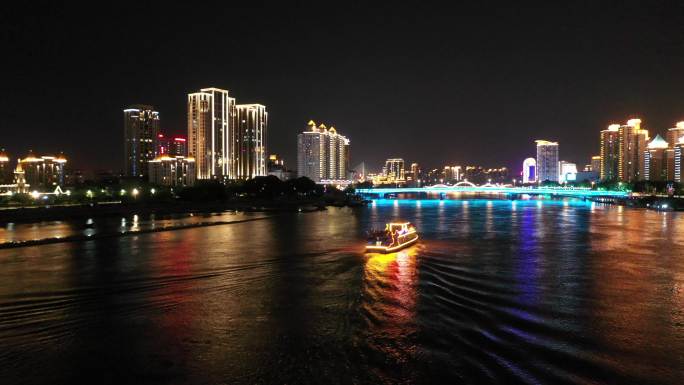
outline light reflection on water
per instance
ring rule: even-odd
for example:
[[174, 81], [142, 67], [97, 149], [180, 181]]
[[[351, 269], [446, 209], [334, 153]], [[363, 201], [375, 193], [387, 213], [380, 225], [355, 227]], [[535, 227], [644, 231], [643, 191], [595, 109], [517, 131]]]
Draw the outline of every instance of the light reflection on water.
[[[112, 382], [155, 383], [237, 383], [368, 382], [372, 383], [433, 382], [624, 383], [643, 382], [684, 383], [684, 215], [622, 208], [572, 200], [487, 200], [380, 200], [363, 209], [336, 209], [306, 214], [282, 214], [262, 221], [0, 251], [0, 342], [0, 376], [12, 383], [73, 382], [86, 378], [96, 383], [105, 372]], [[419, 244], [393, 254], [363, 254], [364, 231], [398, 218], [413, 221], [422, 237]], [[42, 225], [17, 225], [22, 233], [38, 235], [69, 223]], [[140, 228], [165, 220], [139, 217]], [[114, 218], [111, 227], [118, 228], [121, 218]]]

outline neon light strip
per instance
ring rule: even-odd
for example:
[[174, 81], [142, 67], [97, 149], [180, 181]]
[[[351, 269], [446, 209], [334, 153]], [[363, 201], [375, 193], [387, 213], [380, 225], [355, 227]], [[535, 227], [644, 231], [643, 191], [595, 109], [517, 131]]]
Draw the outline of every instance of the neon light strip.
[[454, 186], [450, 187], [433, 187], [411, 188], [383, 188], [355, 189], [358, 194], [387, 194], [410, 193], [431, 193], [435, 194], [446, 193], [471, 192], [514, 194], [544, 195], [577, 196], [581, 197], [586, 196], [626, 197], [630, 194], [624, 191], [616, 191], [608, 190], [604, 191], [584, 189], [542, 188], [495, 187], [479, 187]]

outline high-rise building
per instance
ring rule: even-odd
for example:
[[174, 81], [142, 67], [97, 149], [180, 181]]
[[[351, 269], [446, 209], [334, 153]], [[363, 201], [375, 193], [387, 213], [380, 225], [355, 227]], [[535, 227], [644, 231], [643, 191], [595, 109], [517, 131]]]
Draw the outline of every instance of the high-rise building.
[[124, 147], [125, 172], [125, 176], [144, 177], [148, 169], [147, 164], [150, 160], [154, 159], [156, 155], [160, 121], [159, 112], [155, 111], [153, 106], [145, 105], [134, 105], [129, 108], [124, 110]]
[[[410, 178], [412, 181], [414, 186], [419, 187], [420, 187], [422, 182], [422, 178], [421, 174], [422, 174], [420, 166], [418, 163], [413, 163], [411, 164], [410, 173]], [[459, 174], [460, 172], [460, 165], [459, 167]]]
[[559, 172], [560, 170], [559, 179], [560, 183], [572, 182], [576, 181], [576, 176], [578, 172], [576, 164], [571, 162], [563, 161], [559, 161]]
[[444, 178], [445, 182], [449, 182], [456, 183], [462, 179], [462, 170], [461, 166], [445, 166], [444, 169]]
[[684, 183], [684, 136], [682, 136], [675, 145], [673, 150], [673, 154], [674, 176], [674, 181], [680, 183]]
[[308, 124], [308, 129], [298, 135], [298, 148], [297, 171], [299, 176], [304, 176], [309, 178], [317, 183], [325, 183], [335, 181], [347, 181], [349, 178], [349, 166], [350, 158], [349, 153], [350, 143], [349, 139], [337, 133], [336, 129], [332, 126], [329, 131], [324, 124], [317, 125], [311, 120]]
[[523, 163], [523, 184], [536, 183], [537, 181], [537, 164], [535, 158], [526, 158]]
[[642, 173], [644, 180], [651, 181], [663, 181], [667, 180], [667, 156], [666, 152], [669, 146], [667, 142], [659, 135], [655, 135], [657, 136], [648, 144], [647, 149], [644, 154], [644, 161]]
[[265, 105], [257, 104], [236, 105], [237, 115], [237, 124], [234, 136], [234, 158], [233, 160], [234, 170], [233, 174], [235, 178], [242, 179], [252, 178], [256, 176], [264, 176], [267, 174], [266, 145], [266, 139], [268, 116]]
[[598, 170], [600, 174], [600, 179], [605, 181], [618, 180], [619, 178], [620, 162], [619, 158], [620, 150], [619, 130], [620, 126], [619, 124], [610, 124], [606, 130], [601, 131], [600, 138], [600, 156], [601, 162]]
[[0, 185], [7, 184], [13, 184], [13, 175], [9, 157], [3, 148], [0, 152]]
[[626, 182], [633, 182], [643, 180], [642, 172], [644, 161], [644, 155], [649, 137], [648, 131], [641, 128], [641, 119], [630, 119], [626, 125], [621, 125], [618, 130], [619, 140], [619, 180]]
[[195, 181], [195, 160], [192, 158], [186, 158], [182, 156], [176, 156], [162, 155], [157, 157], [148, 163], [149, 171], [149, 182], [155, 184], [165, 186], [192, 186]]
[[538, 181], [543, 182], [547, 181], [558, 182], [559, 178], [558, 160], [559, 154], [559, 146], [557, 142], [552, 142], [544, 140], [536, 140], [537, 153], [536, 162], [537, 165]]
[[234, 144], [232, 140], [237, 117], [235, 102], [235, 98], [230, 97], [228, 91], [216, 88], [205, 88], [197, 92], [188, 94], [188, 156], [195, 159], [196, 179], [233, 179]]
[[672, 150], [683, 136], [684, 138], [684, 120], [676, 123], [675, 127], [669, 129], [666, 135], [666, 140]]
[[392, 183], [405, 181], [405, 164], [403, 158], [391, 158], [386, 160], [385, 165], [383, 169], [383, 173], [385, 176], [388, 182]]
[[596, 155], [591, 157], [590, 170], [585, 170], [588, 171], [592, 171], [598, 173], [600, 172], [601, 164], [602, 163], [602, 159], [600, 155]]
[[168, 154], [171, 156], [182, 156], [187, 157], [187, 138], [180, 136], [176, 136], [171, 140], [169, 142], [169, 147]]
[[64, 168], [67, 161], [63, 154], [56, 157], [52, 156], [47, 156], [37, 157], [30, 151], [27, 157], [18, 160], [18, 165], [17, 170], [21, 171], [22, 178], [24, 178], [26, 184], [33, 190], [51, 190], [58, 186], [64, 186]]

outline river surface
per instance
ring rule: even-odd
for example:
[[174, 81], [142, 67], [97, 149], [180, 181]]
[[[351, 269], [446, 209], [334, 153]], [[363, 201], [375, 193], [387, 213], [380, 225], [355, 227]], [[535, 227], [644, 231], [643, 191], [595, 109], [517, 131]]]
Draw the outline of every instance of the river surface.
[[[310, 383], [591, 383], [684, 383], [684, 213], [666, 213], [593, 204], [576, 200], [380, 200], [366, 208], [277, 215], [248, 222], [0, 250], [0, 383], [9, 384], [133, 383], [137, 384]], [[396, 254], [363, 254], [364, 233], [395, 218], [415, 222], [421, 236], [419, 244]], [[1, 234], [4, 240], [36, 239], [121, 226], [121, 217], [83, 229], [83, 222], [6, 226]], [[258, 217], [264, 214], [224, 214], [211, 217], [221, 221]], [[170, 219], [138, 218], [141, 227]], [[198, 220], [181, 216], [172, 223]]]

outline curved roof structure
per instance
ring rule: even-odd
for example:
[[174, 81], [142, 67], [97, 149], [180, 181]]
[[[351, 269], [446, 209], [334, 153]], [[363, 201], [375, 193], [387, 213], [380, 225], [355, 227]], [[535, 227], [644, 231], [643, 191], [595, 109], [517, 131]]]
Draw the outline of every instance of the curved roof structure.
[[667, 149], [668, 147], [668, 142], [663, 139], [660, 135], [656, 135], [656, 137], [648, 144], [648, 148], [651, 149]]

